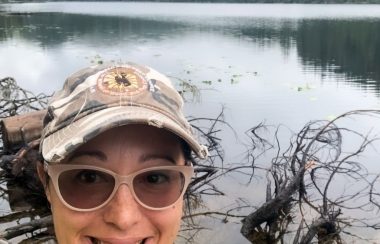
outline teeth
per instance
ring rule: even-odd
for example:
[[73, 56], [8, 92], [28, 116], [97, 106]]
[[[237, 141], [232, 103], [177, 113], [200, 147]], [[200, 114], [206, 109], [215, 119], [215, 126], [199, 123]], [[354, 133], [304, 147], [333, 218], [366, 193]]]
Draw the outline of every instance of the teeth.
[[[101, 241], [93, 237], [90, 237], [91, 242], [94, 244], [103, 244], [103, 241]], [[143, 239], [143, 240], [136, 242], [136, 244], [144, 244], [146, 240], [147, 239]]]

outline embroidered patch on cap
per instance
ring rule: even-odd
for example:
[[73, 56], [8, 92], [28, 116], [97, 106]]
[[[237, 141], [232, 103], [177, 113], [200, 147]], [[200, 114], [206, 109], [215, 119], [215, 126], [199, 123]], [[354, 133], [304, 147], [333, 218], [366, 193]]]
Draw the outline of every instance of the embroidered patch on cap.
[[100, 75], [97, 81], [97, 85], [100, 90], [101, 91], [107, 94], [112, 95], [118, 96], [123, 95], [136, 95], [147, 89], [147, 83], [145, 79], [137, 72], [133, 68], [120, 67], [116, 67], [106, 71]]

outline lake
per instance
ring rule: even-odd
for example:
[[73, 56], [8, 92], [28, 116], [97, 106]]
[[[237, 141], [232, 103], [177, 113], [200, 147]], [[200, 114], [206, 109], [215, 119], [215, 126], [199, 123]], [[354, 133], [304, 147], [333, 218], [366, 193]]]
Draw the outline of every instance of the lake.
[[[245, 158], [246, 145], [250, 142], [244, 132], [263, 121], [270, 125], [283, 125], [296, 132], [310, 120], [331, 119], [346, 111], [357, 109], [380, 109], [380, 5], [332, 5], [272, 4], [221, 4], [108, 2], [104, 3], [57, 2], [50, 3], [0, 4], [0, 78], [9, 76], [14, 77], [20, 86], [36, 93], [43, 92], [49, 94], [60, 87], [67, 76], [80, 68], [100, 62], [131, 61], [148, 65], [170, 76], [179, 88], [182, 80], [195, 84], [200, 90], [200, 97], [189, 97], [186, 106], [187, 114], [196, 117], [216, 117], [224, 108], [224, 118], [234, 129], [223, 128], [219, 135], [225, 154], [225, 163], [239, 163]], [[235, 203], [242, 196], [253, 204], [265, 201], [263, 178], [258, 177], [248, 186], [244, 185], [248, 180], [227, 177], [220, 183], [227, 194], [223, 200], [208, 199], [209, 208], [223, 210]], [[211, 229], [202, 231], [196, 243], [248, 243], [239, 233], [240, 225], [238, 219], [224, 224], [219, 219], [211, 222]], [[376, 128], [377, 120], [357, 120], [350, 125], [354, 128]], [[374, 171], [379, 170], [378, 153], [367, 155], [366, 166]], [[376, 237], [376, 233], [370, 233], [367, 237]]]

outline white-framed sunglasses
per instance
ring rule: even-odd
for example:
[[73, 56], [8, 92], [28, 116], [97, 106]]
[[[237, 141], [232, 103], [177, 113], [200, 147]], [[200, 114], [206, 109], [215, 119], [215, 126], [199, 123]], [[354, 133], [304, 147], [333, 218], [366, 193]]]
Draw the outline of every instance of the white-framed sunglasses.
[[43, 167], [52, 180], [54, 188], [59, 198], [65, 206], [76, 211], [91, 211], [96, 210], [104, 206], [111, 200], [121, 184], [126, 184], [129, 188], [135, 200], [144, 207], [151, 210], [161, 210], [169, 208], [182, 198], [189, 184], [194, 171], [192, 166], [161, 166], [146, 168], [127, 175], [120, 175], [110, 170], [95, 166], [89, 165], [57, 164], [49, 164], [45, 162]]

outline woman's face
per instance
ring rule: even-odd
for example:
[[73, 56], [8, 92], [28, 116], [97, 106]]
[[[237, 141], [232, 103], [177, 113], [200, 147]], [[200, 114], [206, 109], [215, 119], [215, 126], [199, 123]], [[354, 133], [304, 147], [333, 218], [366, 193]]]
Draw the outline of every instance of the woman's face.
[[[60, 201], [50, 179], [47, 195], [51, 205], [56, 235], [59, 244], [96, 243], [119, 244], [133, 244], [137, 243], [154, 244], [166, 244], [173, 243], [179, 230], [182, 213], [183, 201], [178, 201], [174, 206], [164, 210], [150, 210], [143, 207], [136, 201], [127, 185], [122, 184], [110, 202], [100, 209], [88, 212], [80, 212], [69, 209]], [[121, 175], [127, 175], [133, 172], [149, 167], [171, 165], [185, 165], [185, 160], [179, 139], [167, 131], [144, 125], [131, 125], [108, 130], [82, 146], [66, 159], [63, 163], [72, 164], [82, 164], [99, 166], [113, 171]]]

